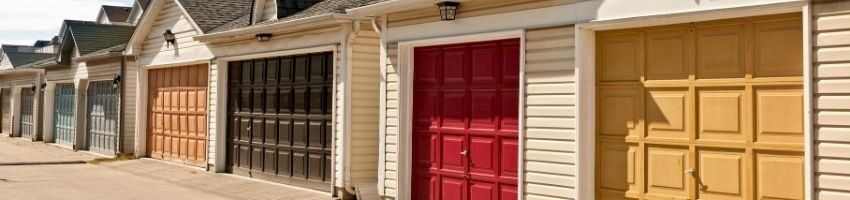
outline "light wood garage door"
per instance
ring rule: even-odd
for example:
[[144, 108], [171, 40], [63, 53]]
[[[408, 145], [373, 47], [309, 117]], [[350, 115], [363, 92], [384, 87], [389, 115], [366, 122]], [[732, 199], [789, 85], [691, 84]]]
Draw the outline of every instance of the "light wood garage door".
[[597, 34], [597, 178], [597, 194], [600, 199], [621, 199], [625, 197], [637, 199], [804, 199], [802, 57], [802, 30], [800, 14], [790, 14], [684, 24], [647, 28], [601, 32]]
[[208, 70], [207, 65], [188, 66], [149, 70], [148, 119], [148, 155], [153, 158], [168, 160], [199, 166], [203, 166], [206, 160], [207, 138], [206, 124], [207, 116], [207, 104]]

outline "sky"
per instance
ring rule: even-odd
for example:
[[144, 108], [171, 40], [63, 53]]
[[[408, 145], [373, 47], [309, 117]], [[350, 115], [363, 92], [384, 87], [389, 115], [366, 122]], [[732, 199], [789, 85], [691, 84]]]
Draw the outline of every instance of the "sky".
[[0, 0], [0, 44], [32, 45], [37, 40], [48, 40], [57, 35], [64, 19], [68, 19], [94, 21], [98, 14], [101, 5], [130, 6], [134, 0]]

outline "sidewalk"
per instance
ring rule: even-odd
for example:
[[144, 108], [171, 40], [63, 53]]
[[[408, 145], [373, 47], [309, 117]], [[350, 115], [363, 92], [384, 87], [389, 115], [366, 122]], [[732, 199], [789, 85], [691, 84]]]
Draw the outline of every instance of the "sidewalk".
[[230, 175], [207, 172], [202, 169], [189, 167], [147, 159], [89, 164], [84, 163], [99, 157], [47, 144], [0, 136], [0, 199], [90, 199], [192, 199], [207, 200], [230, 199], [291, 199], [295, 200], [330, 199], [328, 194], [304, 189], [256, 181]]

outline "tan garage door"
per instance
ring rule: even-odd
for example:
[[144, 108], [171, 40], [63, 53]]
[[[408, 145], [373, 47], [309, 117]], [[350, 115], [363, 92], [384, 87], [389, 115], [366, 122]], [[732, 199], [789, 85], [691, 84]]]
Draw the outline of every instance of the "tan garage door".
[[601, 32], [597, 34], [597, 89], [597, 194], [600, 199], [621, 199], [625, 197], [639, 199], [804, 199], [802, 59], [802, 30], [800, 14], [789, 14], [625, 30]]
[[148, 143], [147, 153], [153, 158], [168, 160], [199, 166], [203, 166], [206, 160], [207, 138], [206, 124], [207, 116], [207, 105], [208, 69], [206, 64], [189, 66], [149, 70], [148, 121]]

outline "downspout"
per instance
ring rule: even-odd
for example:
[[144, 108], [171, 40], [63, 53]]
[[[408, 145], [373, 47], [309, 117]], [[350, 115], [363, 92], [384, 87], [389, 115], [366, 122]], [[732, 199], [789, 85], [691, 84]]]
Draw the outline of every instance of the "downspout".
[[345, 58], [345, 65], [346, 69], [345, 80], [347, 83], [344, 89], [346, 90], [345, 95], [344, 106], [346, 111], [345, 113], [344, 120], [345, 128], [341, 146], [344, 154], [342, 157], [341, 163], [343, 164], [341, 176], [343, 188], [346, 193], [357, 196], [357, 189], [346, 183], [348, 173], [346, 169], [349, 164], [350, 151], [349, 146], [351, 134], [349, 121], [351, 117], [350, 109], [351, 83], [352, 83], [351, 76], [353, 68], [351, 60], [352, 52], [352, 44], [354, 40], [358, 35], [360, 30], [360, 20], [352, 20], [352, 29], [345, 41]]
[[120, 84], [118, 89], [119, 95], [118, 111], [119, 116], [118, 121], [118, 139], [117, 143], [118, 147], [116, 150], [116, 156], [120, 153], [125, 153], [124, 143], [125, 129], [124, 131], [125, 114], [125, 110], [123, 106], [125, 105], [125, 95], [126, 75], [125, 70], [126, 72], [126, 59], [129, 57], [121, 55], [121, 61], [119, 75], [120, 79], [118, 80]]

